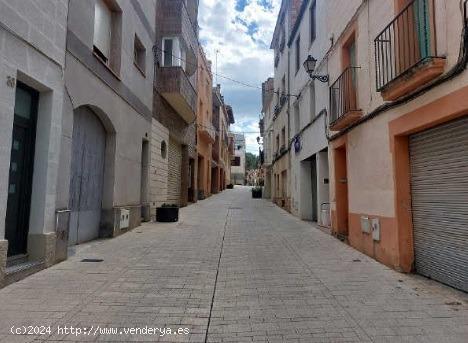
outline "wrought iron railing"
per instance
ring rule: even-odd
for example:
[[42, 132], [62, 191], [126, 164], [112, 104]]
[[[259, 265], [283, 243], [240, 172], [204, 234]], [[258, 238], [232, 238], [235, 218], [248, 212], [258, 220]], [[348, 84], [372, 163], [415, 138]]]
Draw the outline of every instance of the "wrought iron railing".
[[357, 87], [357, 78], [359, 67], [348, 67], [338, 78], [332, 85], [330, 88], [330, 124], [335, 122], [348, 112], [360, 110], [357, 105], [357, 99], [356, 95]]
[[392, 20], [374, 40], [376, 72], [376, 85], [377, 91], [381, 91], [387, 85], [414, 67], [430, 58], [437, 57], [437, 48], [435, 36], [436, 31], [435, 28], [434, 5], [433, 0], [413, 0]]

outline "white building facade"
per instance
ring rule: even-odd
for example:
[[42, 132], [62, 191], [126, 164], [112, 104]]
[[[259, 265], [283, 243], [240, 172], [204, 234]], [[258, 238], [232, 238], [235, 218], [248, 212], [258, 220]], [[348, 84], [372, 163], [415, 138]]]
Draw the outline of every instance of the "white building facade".
[[231, 165], [231, 183], [234, 185], [245, 185], [246, 167], [245, 163], [246, 161], [246, 143], [244, 134], [234, 134], [234, 154], [233, 159]]
[[[317, 222], [325, 226], [329, 226], [329, 179], [328, 156], [328, 141], [326, 135], [326, 109], [328, 105], [328, 83], [311, 78], [305, 70], [303, 64], [309, 55], [322, 62], [328, 48], [330, 40], [326, 33], [326, 5], [324, 0], [304, 0], [288, 41], [290, 81], [288, 92], [291, 103], [290, 112], [290, 124], [291, 150], [290, 154], [291, 196], [291, 213], [302, 219]], [[327, 74], [326, 63], [317, 63], [316, 74]]]
[[55, 212], [58, 206], [57, 187], [59, 170], [60, 140], [62, 132], [62, 111], [64, 95], [64, 76], [68, 1], [58, 1], [53, 5], [48, 2], [32, 2], [25, 6], [22, 1], [2, 0], [0, 6], [0, 100], [0, 287], [8, 281], [16, 269], [12, 265], [29, 263], [31, 267], [38, 269], [52, 264], [55, 260]]

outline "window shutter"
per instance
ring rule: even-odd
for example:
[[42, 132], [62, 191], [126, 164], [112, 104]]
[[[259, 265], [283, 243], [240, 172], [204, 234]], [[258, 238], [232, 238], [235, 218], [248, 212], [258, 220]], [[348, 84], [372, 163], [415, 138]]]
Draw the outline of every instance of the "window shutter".
[[109, 59], [110, 53], [111, 31], [112, 13], [103, 0], [96, 0], [95, 9], [94, 34], [94, 39], [93, 43], [100, 51], [105, 57]]

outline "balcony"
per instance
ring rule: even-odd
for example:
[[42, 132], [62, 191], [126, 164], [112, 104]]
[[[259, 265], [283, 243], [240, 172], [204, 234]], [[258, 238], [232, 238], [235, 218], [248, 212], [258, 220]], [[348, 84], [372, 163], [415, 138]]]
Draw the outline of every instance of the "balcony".
[[358, 120], [362, 116], [362, 112], [357, 105], [357, 78], [359, 67], [349, 67], [340, 75], [330, 88], [330, 129], [334, 131], [340, 131]]
[[212, 124], [210, 123], [205, 123], [198, 126], [198, 130], [201, 138], [204, 139], [209, 142], [212, 143], [215, 141], [215, 130]]
[[158, 90], [161, 95], [178, 113], [188, 124], [194, 121], [196, 117], [196, 110], [197, 94], [184, 71], [182, 67], [176, 66], [174, 67], [160, 67], [158, 70], [158, 78], [156, 83]]
[[374, 40], [376, 72], [376, 85], [377, 91], [382, 93], [383, 100], [393, 101], [415, 90], [443, 73], [445, 64], [445, 59], [439, 56], [437, 51], [434, 6], [433, 0], [413, 0], [394, 18]]
[[185, 43], [187, 45], [194, 51], [195, 55], [197, 54], [198, 42], [197, 31], [198, 33], [197, 10], [191, 2], [187, 2], [183, 0], [157, 0], [156, 18], [158, 39], [165, 36], [182, 36]]

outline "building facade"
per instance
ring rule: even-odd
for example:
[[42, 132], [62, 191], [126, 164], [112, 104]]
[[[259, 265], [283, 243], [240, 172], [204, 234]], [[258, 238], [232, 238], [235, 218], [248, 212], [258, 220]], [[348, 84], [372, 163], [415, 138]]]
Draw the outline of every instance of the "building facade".
[[197, 120], [197, 141], [198, 163], [197, 183], [198, 187], [198, 199], [203, 199], [211, 195], [212, 146], [215, 142], [216, 133], [212, 121], [213, 112], [212, 105], [212, 83], [211, 62], [207, 60], [202, 48], [199, 46], [198, 69], [198, 87]]
[[66, 258], [68, 247], [100, 237], [112, 237], [132, 228], [149, 219], [148, 189], [149, 153], [153, 96], [151, 88], [153, 84], [153, 58], [151, 52], [154, 40], [155, 1], [84, 1], [66, 1], [29, 3], [27, 8], [17, 1], [2, 1], [0, 19], [2, 71], [8, 81], [2, 84], [1, 146], [2, 160], [0, 167], [0, 213], [2, 217], [0, 228], [0, 283], [8, 283]]
[[[440, 2], [431, 0], [366, 1], [302, 0], [295, 17], [290, 1], [283, 0], [271, 46], [275, 51], [275, 76], [272, 87], [269, 79], [263, 86], [263, 115], [260, 125], [263, 138], [264, 153], [265, 192], [276, 202], [289, 203], [290, 211], [302, 218], [331, 224], [332, 234], [386, 265], [404, 272], [416, 272], [465, 291], [468, 284], [468, 253], [459, 242], [468, 240], [466, 220], [468, 213], [462, 194], [468, 193], [465, 180], [468, 157], [465, 147], [468, 109], [466, 98], [468, 76], [465, 70], [468, 57], [467, 1]], [[317, 61], [309, 77], [301, 67], [309, 54]], [[281, 160], [288, 150], [290, 163], [289, 168]], [[291, 139], [282, 139], [283, 126]], [[285, 55], [288, 59], [287, 68], [281, 65]], [[268, 95], [271, 88], [275, 90], [273, 101]], [[283, 186], [283, 173], [290, 175]], [[279, 25], [288, 20], [294, 24]], [[282, 39], [282, 29], [287, 39]]]
[[331, 83], [330, 94], [329, 127], [332, 132], [330, 139], [332, 225], [335, 234], [346, 238], [352, 246], [393, 268], [407, 272], [413, 271], [463, 290], [468, 291], [468, 252], [461, 242], [466, 242], [468, 235], [466, 221], [468, 210], [462, 194], [468, 194], [466, 179], [468, 156], [466, 152], [468, 103], [466, 98], [468, 75], [466, 71], [467, 37], [466, 0], [445, 2], [428, 0], [398, 1], [349, 1], [345, 3], [329, 0], [328, 31], [335, 39], [327, 57]]
[[63, 76], [65, 64], [65, 52], [67, 24], [68, 1], [58, 1], [54, 7], [42, 2], [32, 4], [28, 10], [19, 1], [0, 1], [0, 72], [2, 79], [0, 86], [0, 254], [0, 287], [14, 277], [15, 265], [29, 263], [31, 268], [42, 268], [55, 263], [56, 226], [55, 222], [56, 210], [63, 205], [57, 195], [57, 184], [59, 177], [60, 144], [63, 127], [62, 112], [64, 97], [64, 89]]
[[234, 123], [234, 117], [232, 107], [225, 104], [223, 96], [221, 92], [221, 87], [219, 84], [212, 89], [212, 106], [213, 113], [212, 122], [215, 132], [215, 141], [213, 145], [212, 152], [211, 190], [212, 194], [217, 193], [225, 189], [227, 185], [231, 183], [231, 169], [232, 149], [230, 149], [229, 129], [230, 125]]
[[259, 123], [260, 135], [262, 138], [263, 149], [262, 150], [261, 168], [263, 169], [264, 181], [263, 197], [271, 200], [273, 192], [272, 188], [274, 185], [272, 166], [273, 156], [275, 150], [274, 141], [273, 121], [274, 111], [274, 101], [275, 97], [274, 90], [274, 78], [269, 78], [264, 82], [262, 84], [262, 103], [261, 118]]
[[153, 82], [153, 57], [151, 52], [154, 39], [155, 1], [87, 1], [73, 0], [69, 2], [65, 79], [66, 95], [63, 106], [63, 128], [61, 140], [60, 172], [58, 185], [59, 207], [70, 211], [68, 245], [77, 244], [99, 237], [112, 237], [140, 225], [142, 220], [149, 220], [149, 190], [148, 185], [153, 94], [151, 89]]
[[[290, 81], [288, 91], [291, 103], [290, 114], [290, 124], [291, 150], [290, 154], [291, 166], [290, 174], [291, 213], [304, 220], [316, 222], [322, 225], [329, 226], [329, 176], [328, 153], [328, 141], [326, 137], [326, 126], [325, 122], [328, 94], [328, 84], [310, 78], [302, 65], [309, 55], [317, 59], [322, 60], [329, 46], [330, 42], [326, 32], [326, 23], [327, 17], [318, 14], [324, 13], [326, 5], [325, 1], [317, 0], [304, 0], [302, 4], [287, 44], [289, 60]], [[326, 72], [326, 65], [317, 68], [316, 73]]]
[[234, 153], [233, 158], [231, 162], [231, 183], [234, 185], [245, 185], [246, 177], [246, 163], [245, 165], [246, 160], [245, 156], [246, 152], [246, 143], [244, 134], [233, 134], [233, 141]]
[[197, 195], [197, 182], [198, 160], [196, 148], [197, 92], [198, 46], [198, 0], [187, 1], [181, 0], [158, 0], [156, 11], [156, 24], [154, 48], [156, 64], [155, 71], [153, 111], [153, 129], [156, 133], [155, 138], [152, 143], [153, 170], [152, 201], [154, 207], [164, 203], [186, 206], [190, 202], [196, 201]]
[[290, 87], [291, 75], [289, 68], [289, 64], [290, 55], [287, 48], [287, 43], [289, 40], [301, 6], [302, 0], [284, 0], [281, 5], [270, 48], [274, 50], [274, 79], [273, 83], [274, 95], [274, 102], [272, 130], [273, 150], [272, 161], [272, 198], [274, 203], [283, 208], [289, 211], [291, 210], [291, 170], [290, 151], [291, 145], [290, 132], [291, 98], [288, 92]]

